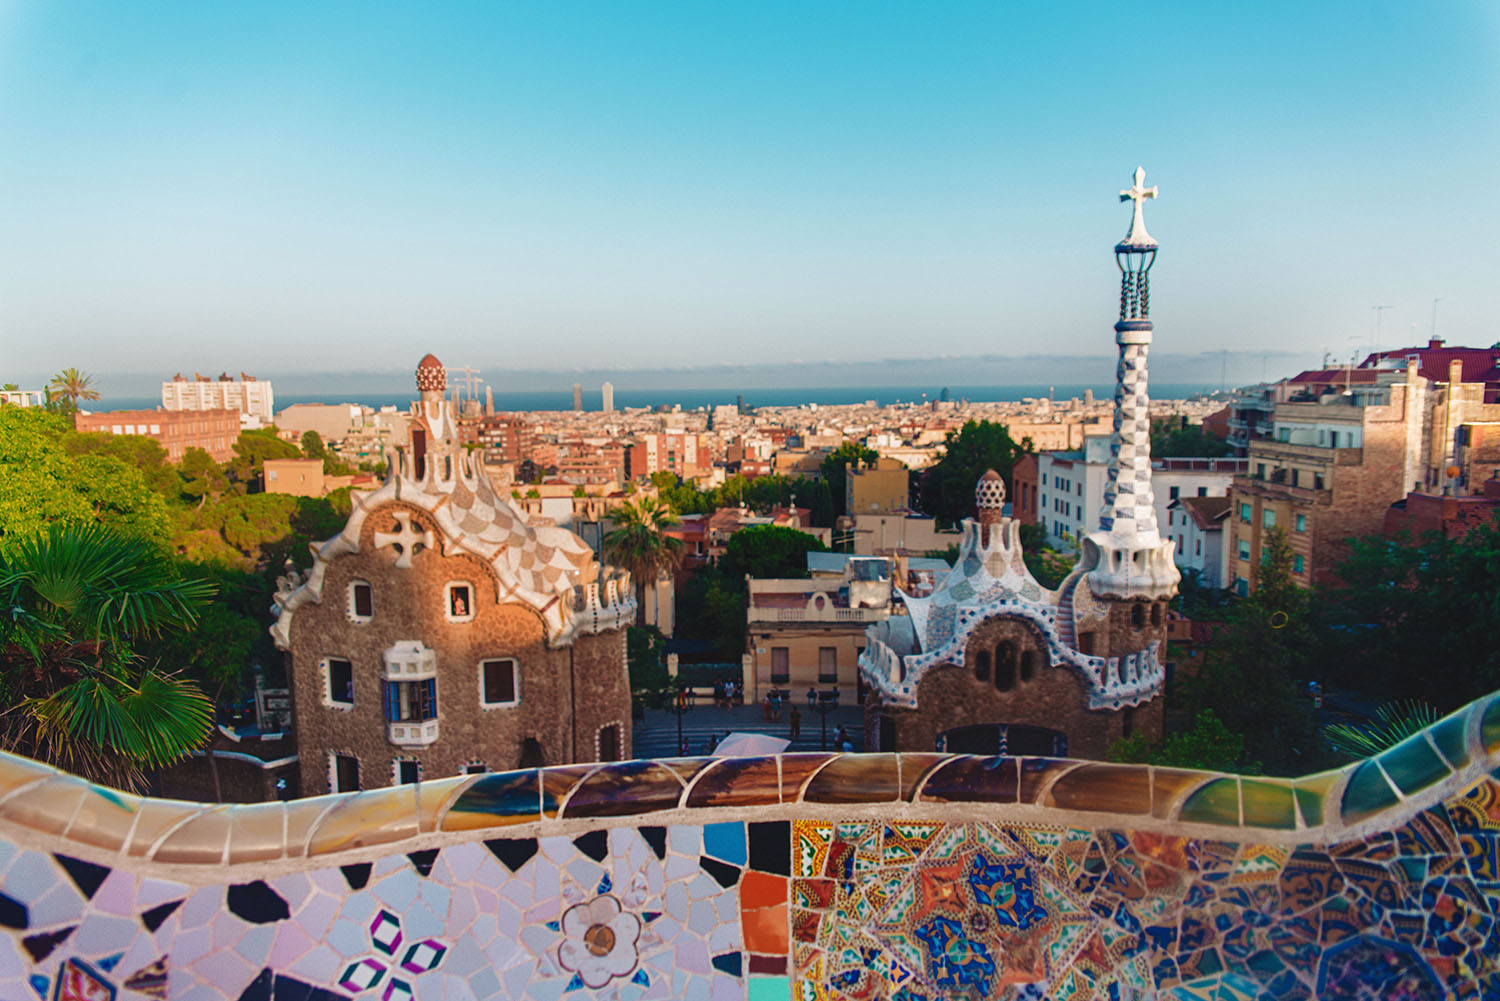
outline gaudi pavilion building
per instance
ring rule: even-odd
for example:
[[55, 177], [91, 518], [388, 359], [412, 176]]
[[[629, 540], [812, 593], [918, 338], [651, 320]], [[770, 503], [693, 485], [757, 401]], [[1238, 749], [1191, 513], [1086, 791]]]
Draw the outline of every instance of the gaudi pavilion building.
[[493, 488], [479, 452], [461, 446], [441, 363], [429, 353], [415, 370], [420, 399], [413, 404], [408, 444], [387, 454], [388, 473], [381, 488], [352, 494], [353, 511], [340, 534], [315, 547], [311, 571], [284, 581], [275, 598], [278, 616], [270, 632], [287, 657], [303, 795], [386, 786], [465, 773], [629, 757], [631, 742], [630, 696], [625, 657], [625, 627], [634, 620], [635, 605], [626, 573], [598, 567], [588, 546], [571, 531], [530, 522]]
[[1120, 195], [1136, 204], [1130, 233], [1114, 249], [1122, 274], [1120, 316], [1114, 327], [1119, 348], [1113, 436], [1100, 528], [1083, 539], [1080, 563], [1055, 592], [1042, 587], [1024, 566], [1017, 521], [1003, 516], [1004, 482], [991, 470], [976, 485], [977, 518], [965, 520], [957, 567], [932, 595], [903, 598], [910, 613], [872, 626], [859, 667], [871, 693], [865, 705], [868, 749], [1103, 758], [1111, 743], [1140, 730], [1154, 741], [1161, 737], [1167, 611], [1181, 577], [1173, 562], [1173, 543], [1159, 535], [1152, 498], [1147, 357], [1151, 336], [1148, 272], [1158, 249], [1143, 223], [1141, 203], [1157, 194], [1138, 167], [1134, 185]]

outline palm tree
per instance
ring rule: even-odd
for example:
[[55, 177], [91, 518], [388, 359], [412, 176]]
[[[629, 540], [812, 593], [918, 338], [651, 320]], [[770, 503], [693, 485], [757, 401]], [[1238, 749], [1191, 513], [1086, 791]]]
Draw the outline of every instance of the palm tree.
[[630, 572], [636, 585], [638, 606], [637, 626], [645, 626], [645, 595], [648, 582], [654, 584], [662, 572], [675, 569], [682, 561], [682, 540], [664, 534], [666, 529], [680, 522], [669, 506], [656, 497], [644, 496], [634, 501], [627, 501], [611, 514], [616, 527], [605, 536], [604, 545], [606, 559]]
[[94, 378], [76, 368], [70, 366], [55, 375], [48, 386], [49, 394], [59, 398], [65, 398], [71, 403], [71, 409], [76, 410], [79, 400], [92, 401], [101, 399], [99, 392], [93, 388]]
[[53, 525], [47, 532], [12, 542], [0, 560], [0, 706], [0, 749], [25, 754], [112, 787], [141, 790], [146, 772], [177, 761], [206, 740], [212, 719], [212, 703], [194, 684], [146, 663], [133, 647], [133, 641], [192, 626], [213, 588], [204, 582], [183, 579], [169, 561], [144, 540], [123, 538], [98, 525]]

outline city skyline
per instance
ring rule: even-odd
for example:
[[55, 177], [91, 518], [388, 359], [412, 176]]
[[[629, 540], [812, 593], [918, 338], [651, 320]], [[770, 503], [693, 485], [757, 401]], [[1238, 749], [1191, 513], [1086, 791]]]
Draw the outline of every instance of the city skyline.
[[960, 5], [910, 18], [893, 9], [768, 8], [746, 11], [446, 8], [436, 11], [170, 9], [151, 18], [112, 6], [10, 6], [0, 16], [0, 123], [25, 155], [0, 162], [0, 313], [13, 372], [168, 373], [198, 362], [255, 370], [283, 358], [310, 370], [403, 369], [419, 347], [488, 371], [757, 363], [768, 358], [814, 364], [851, 357], [1024, 354], [1043, 342], [1060, 356], [1098, 356], [1108, 343], [1112, 245], [1128, 226], [1129, 209], [1110, 205], [1139, 162], [1162, 191], [1150, 217], [1165, 250], [1160, 345], [1169, 352], [1257, 349], [1316, 357], [1414, 341], [1489, 344], [1499, 295], [1487, 225], [1500, 203], [1488, 174], [1500, 136], [1500, 13], [1470, 2], [1441, 8], [1271, 6], [1242, 11], [1165, 7], [1148, 19], [1088, 5], [1053, 11]]

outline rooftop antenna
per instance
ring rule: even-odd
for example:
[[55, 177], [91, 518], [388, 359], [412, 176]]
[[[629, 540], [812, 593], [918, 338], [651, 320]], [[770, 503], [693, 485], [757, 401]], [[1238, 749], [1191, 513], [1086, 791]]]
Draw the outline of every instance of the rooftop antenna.
[[1438, 305], [1444, 297], [1437, 297], [1432, 300], [1432, 305], [1431, 328], [1430, 337], [1435, 340], [1436, 328], [1436, 323], [1438, 311]]

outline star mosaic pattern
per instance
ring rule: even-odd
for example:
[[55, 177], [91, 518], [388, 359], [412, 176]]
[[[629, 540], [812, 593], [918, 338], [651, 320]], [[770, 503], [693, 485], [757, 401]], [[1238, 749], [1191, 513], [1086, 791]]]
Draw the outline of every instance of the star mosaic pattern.
[[848, 1001], [1213, 999], [1500, 1000], [1500, 696], [1489, 696], [1372, 759], [1325, 774], [1287, 781], [1060, 759], [924, 754], [789, 754], [772, 757], [621, 762], [457, 778], [411, 786], [274, 804], [207, 806], [138, 799], [89, 785], [24, 759], [0, 755], [0, 998], [45, 1001], [334, 1001], [661, 999]]

